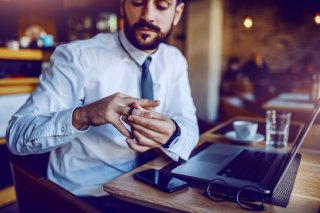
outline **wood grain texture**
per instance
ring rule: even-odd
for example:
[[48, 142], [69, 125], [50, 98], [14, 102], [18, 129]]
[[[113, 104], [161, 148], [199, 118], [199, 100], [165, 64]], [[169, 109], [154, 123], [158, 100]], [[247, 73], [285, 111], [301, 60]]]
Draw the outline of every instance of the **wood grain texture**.
[[2, 59], [7, 60], [5, 59], [12, 60], [30, 60], [39, 61], [43, 59], [43, 54], [41, 50], [24, 49], [15, 51], [5, 48], [0, 48], [0, 59]]
[[5, 138], [0, 138], [0, 145], [2, 145], [6, 143], [6, 142]]
[[18, 94], [21, 93], [31, 93], [39, 82], [38, 78], [20, 78], [8, 79], [4, 78], [6, 79], [0, 79], [0, 95]]
[[14, 188], [14, 186], [10, 186], [0, 190], [0, 207], [10, 204], [16, 201], [16, 196]]
[[[204, 191], [190, 187], [170, 194], [155, 189], [148, 185], [134, 179], [133, 174], [139, 171], [150, 168], [160, 169], [172, 161], [167, 156], [162, 156], [122, 176], [111, 182], [104, 185], [104, 189], [105, 191], [122, 200], [170, 212], [245, 212], [234, 203], [224, 202], [217, 203], [212, 201], [203, 195]], [[305, 212], [319, 212], [320, 208], [320, 181], [319, 177], [320, 173], [320, 150], [314, 150], [302, 149], [299, 151], [303, 154], [301, 163], [288, 207], [284, 208], [267, 204], [267, 212]], [[211, 133], [224, 126], [229, 122], [233, 122], [230, 120], [202, 134], [200, 138], [199, 145], [205, 141], [219, 142], [223, 142], [229, 143], [230, 141], [223, 141], [224, 136], [211, 134]]]
[[38, 78], [31, 77], [29, 78], [6, 78], [0, 79], [0, 86], [8, 86], [13, 85], [30, 84], [37, 84], [39, 80]]

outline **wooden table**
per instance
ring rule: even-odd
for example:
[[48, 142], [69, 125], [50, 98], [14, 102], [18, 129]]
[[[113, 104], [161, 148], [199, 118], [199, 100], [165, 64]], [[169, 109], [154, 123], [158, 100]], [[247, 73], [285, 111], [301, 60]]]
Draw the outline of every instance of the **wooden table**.
[[313, 108], [314, 107], [314, 103], [310, 101], [309, 100], [309, 94], [305, 93], [283, 93], [278, 96], [264, 103], [262, 107], [267, 110], [270, 109], [281, 110], [285, 111], [298, 112], [310, 112]]
[[[133, 178], [133, 173], [150, 168], [160, 169], [172, 161], [167, 157], [163, 155], [156, 159], [104, 185], [104, 190], [114, 196], [122, 200], [133, 203], [161, 210], [169, 212], [245, 212], [237, 204], [229, 202], [214, 202], [207, 198], [203, 194], [203, 190], [191, 188], [184, 189], [170, 194], [159, 191]], [[316, 141], [308, 136], [305, 143], [312, 146], [306, 146], [298, 151], [303, 155], [293, 190], [288, 207], [284, 208], [267, 204], [267, 212], [297, 212], [301, 213], [312, 212], [319, 212], [320, 208], [320, 149], [310, 149]], [[224, 127], [229, 123], [236, 119], [257, 120], [249, 117], [239, 117], [228, 121], [208, 131], [201, 135], [199, 145], [206, 141], [230, 143], [224, 136], [215, 132]]]
[[[304, 122], [308, 122], [310, 116], [313, 108], [314, 108], [316, 102], [314, 101], [310, 101], [309, 98], [309, 94], [307, 93], [298, 93], [293, 92], [289, 93], [283, 93], [276, 97], [268, 101], [262, 105], [262, 108], [266, 110], [273, 110], [286, 111], [291, 112], [291, 120], [294, 120]], [[317, 119], [315, 123], [320, 124], [320, 119]]]

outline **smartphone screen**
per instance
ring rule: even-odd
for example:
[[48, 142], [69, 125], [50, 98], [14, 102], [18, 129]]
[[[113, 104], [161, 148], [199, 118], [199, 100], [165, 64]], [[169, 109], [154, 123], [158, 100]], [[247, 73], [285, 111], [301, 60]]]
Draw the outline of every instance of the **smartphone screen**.
[[149, 169], [134, 174], [135, 178], [140, 180], [153, 186], [156, 188], [166, 192], [173, 192], [183, 188], [187, 187], [188, 183], [187, 182], [171, 176], [171, 175], [160, 171], [155, 169]]

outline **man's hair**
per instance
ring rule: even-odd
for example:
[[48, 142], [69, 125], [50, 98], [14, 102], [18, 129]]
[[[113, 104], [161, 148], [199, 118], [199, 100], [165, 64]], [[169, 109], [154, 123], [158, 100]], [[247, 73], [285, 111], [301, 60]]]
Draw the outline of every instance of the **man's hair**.
[[177, 0], [177, 5], [179, 5], [179, 4], [184, 2], [184, 0]]

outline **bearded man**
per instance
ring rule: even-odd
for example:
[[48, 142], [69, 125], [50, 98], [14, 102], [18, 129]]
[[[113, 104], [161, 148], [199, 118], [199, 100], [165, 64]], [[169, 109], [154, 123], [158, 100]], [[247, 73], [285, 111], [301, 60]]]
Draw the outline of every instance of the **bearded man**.
[[172, 31], [173, 26], [177, 25], [184, 8], [184, 2], [180, 0], [122, 0], [120, 10], [124, 20], [124, 29], [116, 33], [100, 34], [91, 39], [73, 42], [57, 47], [51, 58], [50, 67], [43, 71], [38, 85], [28, 100], [14, 115], [8, 125], [7, 134], [8, 147], [14, 154], [23, 155], [50, 152], [47, 174], [49, 179], [78, 196], [99, 207], [100, 203], [115, 203], [103, 190], [104, 184], [144, 163], [143, 153], [158, 149], [173, 160], [187, 160], [198, 140], [199, 135], [194, 103], [191, 96], [186, 61], [178, 49], [164, 43]]

